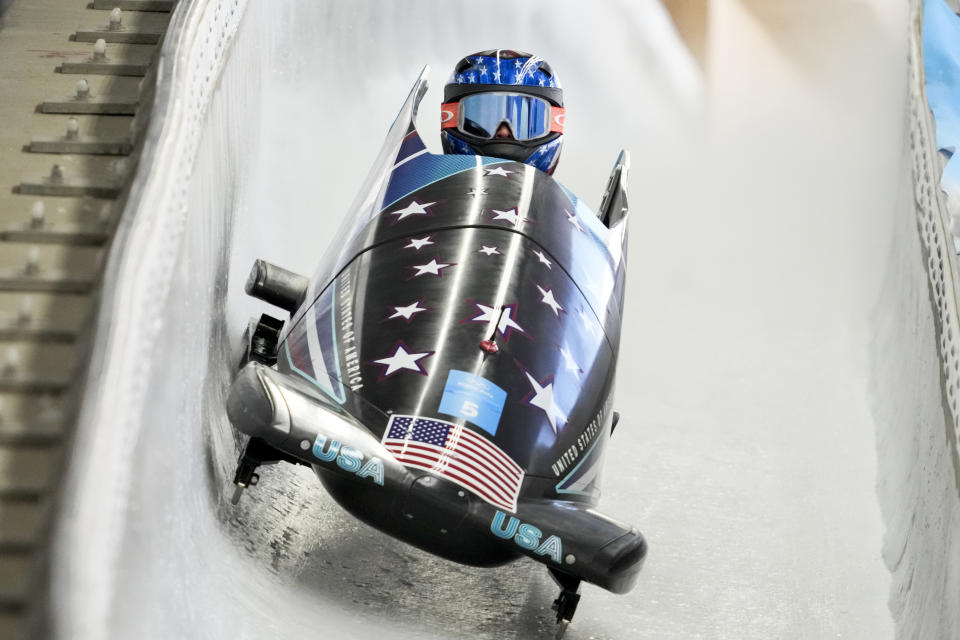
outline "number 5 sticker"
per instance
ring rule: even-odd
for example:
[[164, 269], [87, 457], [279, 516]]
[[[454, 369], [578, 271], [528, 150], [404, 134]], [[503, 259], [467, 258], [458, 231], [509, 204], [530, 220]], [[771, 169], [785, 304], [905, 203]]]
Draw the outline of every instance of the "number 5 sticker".
[[448, 376], [438, 412], [462, 418], [486, 431], [492, 435], [496, 434], [507, 393], [491, 381], [479, 376], [463, 371], [451, 369]]
[[464, 401], [461, 407], [461, 416], [468, 418], [475, 418], [479, 415], [478, 406], [475, 402], [469, 401]]

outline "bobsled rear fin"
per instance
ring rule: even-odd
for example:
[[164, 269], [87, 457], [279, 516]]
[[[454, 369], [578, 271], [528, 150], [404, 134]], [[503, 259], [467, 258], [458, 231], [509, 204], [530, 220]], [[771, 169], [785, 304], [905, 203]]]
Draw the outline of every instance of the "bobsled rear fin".
[[621, 150], [616, 161], [608, 181], [598, 212], [598, 217], [608, 228], [612, 227], [624, 217], [628, 211], [627, 192], [627, 184], [630, 168], [630, 156], [626, 150]]

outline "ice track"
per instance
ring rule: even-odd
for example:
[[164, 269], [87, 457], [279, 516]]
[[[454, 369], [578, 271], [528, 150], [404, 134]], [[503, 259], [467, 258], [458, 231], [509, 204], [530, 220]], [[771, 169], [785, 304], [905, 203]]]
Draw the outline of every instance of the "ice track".
[[[152, 128], [153, 154], [143, 164], [112, 258], [95, 362], [101, 372], [84, 405], [55, 565], [57, 629], [68, 638], [452, 638], [551, 638], [554, 587], [540, 567], [525, 561], [498, 570], [476, 571], [438, 560], [375, 532], [341, 512], [307, 470], [271, 468], [235, 509], [226, 500], [237, 446], [222, 409], [243, 325], [264, 307], [242, 296], [242, 282], [255, 256], [311, 274], [421, 65], [434, 68], [419, 127], [435, 151], [439, 91], [454, 60], [471, 51], [505, 45], [534, 51], [548, 58], [563, 80], [570, 117], [558, 178], [596, 207], [608, 171], [621, 146], [633, 152], [630, 281], [616, 408], [624, 415], [606, 466], [603, 509], [640, 525], [652, 546], [640, 587], [625, 597], [588, 587], [568, 638], [833, 638], [958, 637], [953, 613], [935, 610], [954, 590], [958, 551], [945, 542], [958, 527], [955, 443], [943, 402], [934, 318], [916, 223], [908, 154], [906, 8], [895, 2], [836, 3], [808, 5], [809, 19], [782, 26], [782, 44], [794, 75], [779, 85], [705, 86], [658, 3], [620, 0], [585, 9], [582, 2], [488, 3], [481, 10], [449, 2], [181, 2], [161, 68], [166, 79]], [[740, 110], [718, 113], [711, 105], [733, 105], [741, 86]], [[813, 42], [827, 42], [831, 55], [807, 54]]]

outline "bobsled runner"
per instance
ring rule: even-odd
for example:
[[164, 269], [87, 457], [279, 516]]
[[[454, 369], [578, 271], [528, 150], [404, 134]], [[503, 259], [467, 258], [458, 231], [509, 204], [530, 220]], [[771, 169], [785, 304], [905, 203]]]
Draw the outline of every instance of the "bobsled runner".
[[577, 609], [581, 580], [620, 594], [634, 587], [646, 552], [645, 540], [636, 528], [597, 512], [600, 469], [619, 417], [611, 408], [621, 327], [628, 215], [625, 186], [630, 163], [624, 151], [616, 161], [598, 215], [548, 175], [528, 165], [490, 157], [430, 154], [414, 127], [417, 107], [427, 88], [424, 69], [395, 121], [375, 165], [314, 279], [257, 260], [245, 291], [289, 313], [285, 320], [265, 315], [248, 326], [241, 369], [230, 390], [227, 409], [233, 426], [248, 437], [235, 474], [235, 502], [244, 488], [257, 483], [257, 466], [280, 461], [311, 466], [330, 495], [351, 514], [380, 530], [441, 557], [472, 566], [497, 566], [526, 555], [545, 565], [562, 590], [554, 603], [561, 634]]

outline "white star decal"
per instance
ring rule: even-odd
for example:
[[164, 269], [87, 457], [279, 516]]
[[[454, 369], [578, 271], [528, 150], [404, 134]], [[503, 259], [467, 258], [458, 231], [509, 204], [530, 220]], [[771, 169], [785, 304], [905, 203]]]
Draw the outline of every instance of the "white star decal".
[[483, 76], [487, 75], [487, 69], [485, 66], [481, 66], [480, 69], [480, 75]]
[[585, 288], [597, 298], [603, 298], [603, 293], [600, 286], [588, 273], [584, 273]]
[[552, 270], [552, 264], [540, 250], [534, 251], [534, 253], [538, 258], [539, 261], [547, 266], [547, 268]]
[[406, 208], [391, 212], [391, 215], [395, 215], [399, 216], [396, 221], [402, 220], [411, 215], [429, 215], [427, 208], [437, 203], [433, 202], [425, 203], [420, 203], [415, 200], [413, 200]]
[[597, 329], [596, 323], [592, 321], [592, 318], [587, 315], [582, 308], [577, 312], [580, 318], [584, 327], [593, 337], [596, 333]]
[[487, 189], [483, 187], [478, 188], [472, 188], [468, 191], [467, 195], [475, 198], [479, 195], [487, 195], [488, 193]]
[[434, 242], [430, 240], [430, 236], [426, 236], [418, 239], [412, 238], [408, 244], [402, 248], [413, 248], [418, 251], [425, 246], [434, 244]]
[[522, 334], [526, 335], [526, 330], [513, 319], [513, 315], [516, 309], [516, 304], [504, 305], [502, 315], [499, 308], [492, 307], [478, 303], [471, 303], [482, 313], [469, 319], [468, 322], [488, 323], [495, 322], [499, 316], [499, 322], [496, 330], [508, 341], [512, 331], [515, 330]]
[[566, 213], [568, 222], [570, 222], [578, 231], [582, 232], [584, 231], [577, 218], [575, 214], [566, 211], [563, 213]]
[[403, 317], [408, 323], [416, 313], [425, 311], [428, 309], [418, 306], [422, 300], [422, 298], [409, 305], [405, 306], [393, 306], [394, 313], [386, 319], [390, 319]]
[[500, 71], [498, 70], [499, 71], [495, 71], [493, 75], [493, 79], [498, 82], [500, 81], [501, 75]]
[[487, 246], [483, 245], [481, 249], [478, 250], [478, 252], [483, 253], [488, 256], [497, 255], [501, 254], [496, 246]]
[[501, 165], [491, 169], [485, 169], [485, 174], [483, 174], [487, 176], [496, 175], [506, 177], [515, 172], [504, 169]]
[[518, 216], [516, 208], [504, 211], [498, 210], [491, 210], [494, 215], [495, 213], [493, 220], [505, 220], [509, 222], [515, 226], [518, 221]]
[[556, 317], [559, 317], [559, 312], [564, 311], [564, 308], [556, 301], [551, 289], [544, 289], [537, 284], [537, 288], [542, 296], [540, 301], [550, 307]]
[[442, 270], [451, 266], [454, 266], [450, 263], [438, 263], [434, 257], [429, 263], [422, 265], [415, 265], [411, 267], [416, 270], [412, 277], [418, 277], [427, 274], [435, 275], [442, 278]]
[[427, 376], [427, 372], [419, 362], [422, 359], [434, 355], [432, 351], [417, 353], [412, 353], [408, 351], [405, 344], [400, 340], [394, 347], [393, 355], [373, 361], [370, 363], [387, 367], [381, 373], [378, 382], [400, 371], [407, 370], [413, 371]]
[[565, 415], [555, 402], [553, 391], [552, 381], [543, 386], [528, 372], [524, 372], [533, 389], [534, 395], [527, 402], [529, 404], [542, 410], [546, 415], [554, 432], [558, 432], [557, 422], [565, 423], [567, 419]]
[[572, 371], [579, 377], [583, 372], [583, 371], [576, 362], [570, 352], [564, 347], [560, 347], [560, 354], [564, 359], [567, 370]]

